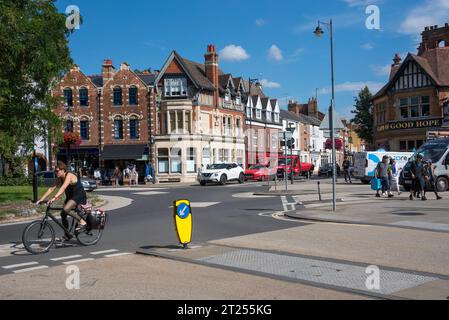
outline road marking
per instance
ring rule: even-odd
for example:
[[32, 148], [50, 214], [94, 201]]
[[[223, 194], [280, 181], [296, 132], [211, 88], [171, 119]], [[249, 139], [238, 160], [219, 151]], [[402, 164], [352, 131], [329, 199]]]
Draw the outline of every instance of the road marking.
[[63, 262], [63, 264], [69, 265], [74, 264], [80, 263], [83, 262], [92, 261], [96, 259], [92, 258], [84, 258], [86, 259], [75, 260]]
[[48, 268], [48, 266], [47, 266], [44, 265], [40, 266], [29, 268], [12, 271], [15, 273], [21, 273], [33, 271], [37, 270], [44, 269]]
[[109, 258], [121, 256], [127, 255], [131, 255], [133, 253], [125, 252], [123, 253], [119, 253], [115, 254], [105, 255], [105, 257]]
[[151, 191], [150, 191], [146, 192], [142, 192], [132, 193], [135, 195], [153, 195], [168, 194], [168, 192]]
[[[193, 208], [205, 208], [213, 206], [222, 203], [220, 202], [191, 202], [190, 205]], [[169, 206], [169, 208], [173, 209], [173, 206]]]
[[82, 255], [74, 255], [70, 256], [62, 257], [50, 259], [52, 261], [58, 261], [67, 260], [71, 259], [78, 258], [82, 257]]
[[1, 268], [6, 269], [13, 269], [15, 268], [27, 266], [34, 265], [38, 264], [38, 262], [28, 262], [30, 263], [25, 263], [13, 265], [4, 266]]
[[118, 252], [120, 250], [114, 249], [109, 249], [111, 250], [107, 250], [95, 252], [91, 252], [90, 254], [95, 255], [99, 255], [103, 254], [108, 253]]

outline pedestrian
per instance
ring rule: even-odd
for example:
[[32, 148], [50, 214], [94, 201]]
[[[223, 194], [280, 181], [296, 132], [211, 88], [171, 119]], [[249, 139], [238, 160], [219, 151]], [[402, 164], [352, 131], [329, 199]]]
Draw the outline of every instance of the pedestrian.
[[[395, 196], [391, 193], [390, 186], [390, 180], [391, 172], [389, 164], [389, 157], [385, 155], [382, 160], [383, 161], [379, 162], [376, 168], [375, 173], [375, 177], [381, 180], [382, 186], [382, 195], [384, 196], [388, 195], [388, 198], [391, 198]], [[379, 190], [377, 190], [376, 195], [376, 197], [381, 197], [379, 193]]]
[[115, 187], [118, 187], [119, 185], [120, 178], [121, 174], [121, 171], [118, 166], [116, 166], [113, 174], [113, 178], [115, 182]]
[[390, 161], [390, 167], [389, 169], [391, 173], [390, 178], [390, 185], [392, 189], [395, 188], [397, 192], [398, 196], [402, 194], [401, 193], [399, 183], [399, 179], [400, 171], [398, 170], [396, 160], [392, 159]]
[[352, 183], [350, 171], [351, 164], [347, 156], [345, 156], [344, 158], [343, 165], [342, 163], [344, 174], [345, 182], [348, 183], [348, 179], [350, 184], [352, 184]]
[[412, 187], [410, 193], [409, 199], [412, 200], [414, 199], [413, 195], [421, 195], [421, 200], [426, 201], [427, 199], [424, 193], [425, 185], [425, 171], [423, 161], [424, 155], [420, 153], [416, 157], [415, 161], [412, 161], [410, 171], [412, 179]]
[[135, 165], [134, 165], [131, 170], [130, 177], [131, 175], [131, 184], [133, 185], [137, 185], [138, 183], [138, 173]]
[[155, 184], [156, 180], [155, 179], [155, 170], [153, 165], [151, 161], [148, 164], [149, 175], [151, 178], [152, 183]]
[[[435, 172], [435, 167], [430, 160], [424, 165], [425, 171], [425, 180], [427, 185], [431, 187], [435, 195], [437, 200], [441, 200], [443, 198], [438, 194], [438, 190], [436, 185]], [[424, 197], [426, 194], [426, 189], [424, 189]]]

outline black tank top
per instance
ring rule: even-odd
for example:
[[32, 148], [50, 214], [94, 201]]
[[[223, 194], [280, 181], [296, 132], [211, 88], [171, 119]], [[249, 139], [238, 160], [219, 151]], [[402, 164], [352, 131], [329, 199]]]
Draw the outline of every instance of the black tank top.
[[80, 178], [77, 177], [77, 183], [74, 184], [70, 183], [66, 189], [65, 191], [66, 199], [69, 200], [73, 200], [78, 204], [85, 204], [87, 199], [87, 197], [84, 189], [81, 182]]

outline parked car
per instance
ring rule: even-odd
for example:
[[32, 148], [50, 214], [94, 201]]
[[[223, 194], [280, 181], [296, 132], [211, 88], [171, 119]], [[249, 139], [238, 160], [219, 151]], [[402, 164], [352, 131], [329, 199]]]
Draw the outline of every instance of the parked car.
[[216, 164], [208, 165], [205, 170], [204, 170], [199, 174], [198, 179], [201, 186], [204, 186], [208, 183], [218, 183], [224, 185], [229, 181], [237, 181], [241, 184], [244, 183], [245, 176], [243, 168], [236, 163], [218, 163]]
[[271, 168], [264, 165], [258, 164], [259, 165], [254, 165], [245, 170], [245, 176], [246, 180], [264, 181], [273, 180], [275, 179], [276, 175], [276, 168]]
[[[332, 169], [332, 164], [328, 163], [326, 164], [325, 164], [319, 168], [318, 175], [319, 177], [324, 176], [331, 177], [332, 175], [333, 167]], [[337, 176], [340, 176], [341, 174], [341, 169], [338, 163], [336, 166]]]
[[[46, 187], [53, 187], [57, 179], [56, 174], [54, 171], [42, 171], [37, 173], [39, 181], [40, 179], [41, 181], [43, 186]], [[97, 184], [95, 180], [90, 178], [85, 177], [81, 177], [81, 182], [85, 191], [93, 191], [97, 188]]]

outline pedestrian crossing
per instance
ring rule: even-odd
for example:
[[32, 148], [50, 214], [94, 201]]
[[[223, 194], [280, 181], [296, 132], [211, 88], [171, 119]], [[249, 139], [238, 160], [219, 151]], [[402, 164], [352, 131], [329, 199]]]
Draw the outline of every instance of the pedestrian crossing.
[[[90, 252], [86, 254], [79, 254], [50, 258], [39, 262], [34, 260], [26, 262], [5, 265], [1, 265], [1, 259], [0, 262], [0, 275], [11, 274], [19, 274], [41, 270], [60, 265], [75, 265], [87, 262], [95, 261], [96, 259], [107, 258], [112, 258], [134, 254], [131, 252], [122, 252], [117, 249], [108, 249], [106, 250]], [[0, 250], [5, 250], [16, 245], [14, 244], [8, 244], [4, 245], [0, 245]]]

